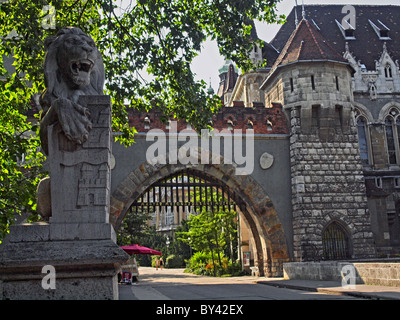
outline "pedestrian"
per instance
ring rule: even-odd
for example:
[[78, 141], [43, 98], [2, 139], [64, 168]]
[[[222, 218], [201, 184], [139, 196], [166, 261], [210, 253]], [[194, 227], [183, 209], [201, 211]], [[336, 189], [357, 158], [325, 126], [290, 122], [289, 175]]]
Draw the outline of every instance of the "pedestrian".
[[157, 256], [155, 262], [156, 269], [157, 271], [160, 263], [160, 262], [158, 258]]
[[160, 261], [160, 267], [162, 271], [163, 268], [163, 260], [161, 256], [159, 263]]

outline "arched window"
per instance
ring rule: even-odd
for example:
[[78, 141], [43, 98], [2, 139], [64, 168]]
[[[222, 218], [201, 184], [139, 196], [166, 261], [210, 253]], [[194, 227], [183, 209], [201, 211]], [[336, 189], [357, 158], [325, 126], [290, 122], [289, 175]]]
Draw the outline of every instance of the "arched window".
[[362, 116], [357, 117], [357, 122], [358, 136], [359, 144], [361, 160], [363, 165], [370, 165], [369, 149], [368, 147], [369, 143], [368, 136], [367, 131], [368, 133], [367, 127], [367, 123], [366, 119]]
[[399, 158], [400, 152], [399, 148], [400, 144], [400, 113], [398, 109], [392, 108], [388, 114], [385, 119], [385, 128], [386, 140], [388, 156], [389, 164], [398, 164], [400, 157]]
[[396, 156], [396, 152], [394, 136], [394, 120], [391, 116], [387, 116], [385, 120], [385, 129], [386, 137], [387, 147], [389, 162], [391, 164], [396, 164], [397, 161]]
[[338, 222], [334, 221], [329, 224], [325, 229], [322, 234], [323, 254], [324, 259], [328, 260], [332, 260], [347, 259], [351, 257], [349, 247], [349, 239], [346, 232], [342, 226]]
[[388, 64], [390, 63], [386, 64], [385, 71], [384, 69], [385, 74], [385, 78], [392, 78], [392, 70], [390, 64]]
[[355, 119], [357, 127], [359, 147], [361, 160], [363, 165], [372, 165], [373, 163], [371, 148], [371, 144], [370, 133], [368, 125], [367, 117], [357, 108], [355, 108]]

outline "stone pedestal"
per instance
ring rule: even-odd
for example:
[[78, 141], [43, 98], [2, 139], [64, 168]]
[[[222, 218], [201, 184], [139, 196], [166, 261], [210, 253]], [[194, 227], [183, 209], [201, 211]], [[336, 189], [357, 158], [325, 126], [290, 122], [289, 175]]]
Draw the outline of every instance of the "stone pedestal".
[[[7, 299], [118, 299], [117, 273], [121, 263], [128, 259], [128, 255], [117, 246], [115, 232], [109, 222], [111, 139], [111, 105], [109, 96], [82, 96], [78, 102], [89, 109], [92, 127], [87, 141], [81, 145], [75, 145], [67, 139], [58, 124], [48, 127], [51, 195], [52, 214], [49, 223], [28, 224], [12, 226], [9, 235], [0, 247], [0, 298]], [[55, 288], [48, 287], [45, 282], [54, 275]], [[45, 266], [51, 267], [54, 273], [47, 275]]]

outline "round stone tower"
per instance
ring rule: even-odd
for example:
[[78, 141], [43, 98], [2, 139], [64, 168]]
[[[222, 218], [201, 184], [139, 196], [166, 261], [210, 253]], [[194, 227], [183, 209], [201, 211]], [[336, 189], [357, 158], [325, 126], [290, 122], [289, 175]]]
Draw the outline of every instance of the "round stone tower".
[[352, 74], [354, 71], [346, 60], [336, 52], [309, 21], [303, 19], [292, 34], [261, 87], [265, 94], [265, 105], [269, 106], [273, 103], [281, 103], [290, 121], [291, 134], [290, 139], [290, 150], [292, 185], [293, 239], [293, 257], [295, 261], [320, 260], [332, 260], [355, 258], [373, 257], [375, 252], [358, 143], [357, 133], [352, 114], [353, 97], [351, 87]]

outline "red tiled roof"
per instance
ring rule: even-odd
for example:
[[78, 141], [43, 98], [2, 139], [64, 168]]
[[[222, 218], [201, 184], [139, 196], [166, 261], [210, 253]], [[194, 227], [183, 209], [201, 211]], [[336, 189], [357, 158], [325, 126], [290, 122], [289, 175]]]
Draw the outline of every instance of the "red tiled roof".
[[278, 58], [277, 59], [272, 69], [274, 69], [279, 66], [298, 61], [313, 60], [328, 60], [348, 63], [329, 43], [313, 25], [307, 20], [303, 19], [290, 37]]

